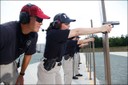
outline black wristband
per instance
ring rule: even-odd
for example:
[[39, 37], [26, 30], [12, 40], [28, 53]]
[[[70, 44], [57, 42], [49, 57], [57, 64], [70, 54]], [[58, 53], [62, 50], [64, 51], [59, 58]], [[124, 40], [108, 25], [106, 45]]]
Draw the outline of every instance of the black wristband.
[[26, 73], [21, 73], [20, 71], [20, 75], [24, 76], [25, 74]]

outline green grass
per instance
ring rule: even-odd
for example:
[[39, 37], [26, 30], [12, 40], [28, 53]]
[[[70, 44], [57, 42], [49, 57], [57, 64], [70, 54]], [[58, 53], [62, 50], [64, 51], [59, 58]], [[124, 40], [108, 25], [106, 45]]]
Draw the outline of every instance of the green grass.
[[[128, 46], [121, 46], [123, 47], [119, 46], [121, 47], [109, 47], [111, 53], [112, 52], [127, 52], [128, 50]], [[95, 48], [95, 51], [98, 52], [103, 52], [103, 48]], [[80, 50], [81, 52], [85, 52], [87, 49], [88, 48], [84, 48]], [[91, 50], [92, 52], [92, 49]]]

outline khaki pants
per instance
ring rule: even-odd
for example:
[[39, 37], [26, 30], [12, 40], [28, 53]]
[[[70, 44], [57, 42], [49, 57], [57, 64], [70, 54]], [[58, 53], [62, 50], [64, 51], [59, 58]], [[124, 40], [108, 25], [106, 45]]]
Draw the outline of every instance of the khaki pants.
[[59, 63], [57, 61], [56, 64], [54, 68], [53, 68], [49, 71], [45, 70], [44, 67], [43, 63], [44, 63], [42, 60], [38, 66], [37, 78], [38, 77], [37, 85], [47, 85], [45, 84], [53, 85], [57, 85], [58, 83], [58, 85], [62, 84], [62, 81], [60, 73], [59, 73], [61, 66], [56, 65]]
[[76, 53], [74, 55], [74, 60], [73, 61], [74, 65], [73, 63], [74, 69], [73, 67], [74, 75], [73, 73], [74, 76], [78, 74], [79, 74], [78, 67], [79, 59], [79, 55], [80, 54]]
[[78, 65], [79, 67], [80, 59], [80, 55], [81, 54], [77, 53], [78, 57]]
[[18, 75], [18, 73], [16, 61], [13, 62], [9, 64], [1, 65], [0, 66], [0, 83], [2, 83], [2, 82], [6, 85], [14, 85], [16, 82]]
[[73, 71], [73, 58], [69, 58], [68, 60], [65, 60], [63, 56], [62, 68], [63, 66], [64, 76], [64, 84], [67, 85], [71, 85], [72, 81]]

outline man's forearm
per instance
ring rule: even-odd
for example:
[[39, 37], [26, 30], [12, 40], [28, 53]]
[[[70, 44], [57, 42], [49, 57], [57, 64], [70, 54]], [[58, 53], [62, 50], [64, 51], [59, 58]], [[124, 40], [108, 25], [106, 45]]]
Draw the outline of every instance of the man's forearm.
[[71, 29], [69, 34], [68, 38], [81, 35], [86, 35], [90, 34], [99, 33], [110, 32], [112, 28], [112, 25], [108, 24], [106, 25], [104, 25], [100, 27], [94, 28], [79, 28]]
[[20, 73], [25, 73], [25, 71], [31, 59], [31, 56], [33, 55], [25, 55], [23, 60]]
[[79, 39], [78, 44], [85, 44], [89, 42], [94, 41], [94, 38], [87, 38], [89, 39], [80, 40]]
[[77, 31], [79, 35], [86, 35], [96, 33], [101, 33], [102, 31], [100, 27], [98, 28], [76, 28]]

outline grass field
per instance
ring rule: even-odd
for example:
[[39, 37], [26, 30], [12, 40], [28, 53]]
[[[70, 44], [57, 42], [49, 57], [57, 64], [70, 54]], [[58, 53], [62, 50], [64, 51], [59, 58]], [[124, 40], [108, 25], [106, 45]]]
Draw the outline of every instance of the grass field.
[[[121, 47], [109, 47], [111, 53], [112, 52], [128, 52], [128, 46], [125, 46]], [[103, 50], [103, 48], [95, 48], [95, 51], [98, 52], [102, 52]], [[82, 50], [81, 48], [81, 52], [84, 52], [88, 49], [83, 48]], [[91, 50], [92, 52], [92, 49]]]

